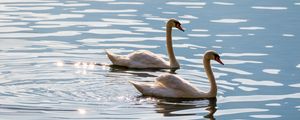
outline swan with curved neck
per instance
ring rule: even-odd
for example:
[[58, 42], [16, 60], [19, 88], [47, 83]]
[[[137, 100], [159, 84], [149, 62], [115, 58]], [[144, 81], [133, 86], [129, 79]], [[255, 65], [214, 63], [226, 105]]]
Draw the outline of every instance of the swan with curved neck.
[[210, 90], [207, 92], [203, 92], [201, 91], [189, 82], [175, 75], [171, 74], [164, 74], [159, 76], [154, 83], [137, 82], [133, 81], [128, 81], [133, 84], [136, 89], [144, 95], [147, 96], [160, 97], [181, 98], [212, 98], [216, 97], [217, 91], [217, 87], [213, 73], [211, 67], [210, 60], [214, 60], [218, 62], [223, 65], [224, 65], [222, 61], [220, 60], [220, 56], [214, 51], [209, 50], [205, 52], [203, 60], [204, 68], [210, 83]]
[[108, 57], [113, 64], [113, 65], [124, 66], [130, 68], [169, 68], [176, 69], [180, 68], [180, 66], [177, 61], [173, 50], [172, 41], [172, 28], [175, 27], [180, 30], [183, 31], [184, 31], [181, 26], [181, 23], [174, 19], [171, 19], [167, 22], [166, 27], [166, 42], [167, 50], [169, 58], [169, 61], [164, 60], [162, 57], [151, 52], [146, 50], [139, 50], [134, 52], [127, 55], [118, 55], [108, 51], [106, 51], [106, 53]]

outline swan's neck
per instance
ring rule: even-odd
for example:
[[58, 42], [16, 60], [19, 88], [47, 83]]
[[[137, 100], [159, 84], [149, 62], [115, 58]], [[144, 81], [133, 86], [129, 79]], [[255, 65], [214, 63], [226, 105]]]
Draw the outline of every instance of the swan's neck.
[[178, 68], [180, 67], [177, 61], [173, 50], [172, 41], [172, 27], [167, 24], [166, 29], [167, 27], [166, 36], [166, 43], [169, 59], [170, 63], [170, 67], [173, 68]]
[[205, 71], [207, 75], [208, 79], [210, 83], [210, 89], [208, 93], [206, 94], [210, 97], [215, 97], [217, 93], [217, 87], [213, 72], [212, 71], [211, 67], [210, 60], [204, 57], [203, 62]]

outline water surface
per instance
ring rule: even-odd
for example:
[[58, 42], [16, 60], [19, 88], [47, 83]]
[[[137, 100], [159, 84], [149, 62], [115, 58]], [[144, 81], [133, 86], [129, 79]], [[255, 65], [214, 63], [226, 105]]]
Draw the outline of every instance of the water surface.
[[[299, 50], [300, 2], [295, 0], [286, 1], [278, 0], [266, 0], [256, 1], [248, 0], [206, 1], [186, 0], [169, 1], [163, 0], [157, 1], [141, 0], [13, 0], [0, 0], [0, 9], [0, 116], [2, 120], [17, 119], [28, 119], [32, 120], [47, 119], [177, 119], [299, 119], [300, 101], [300, 57]], [[165, 41], [165, 22], [170, 18], [177, 18], [187, 31], [183, 32], [173, 29], [173, 36], [175, 53], [181, 65], [181, 69], [177, 70], [176, 74], [188, 80], [203, 90], [209, 90], [207, 78], [203, 70], [202, 61], [203, 53], [207, 50], [213, 49], [219, 52], [225, 65], [221, 66], [213, 62], [213, 67], [218, 86], [218, 94], [216, 99], [192, 100], [143, 97], [133, 86], [129, 84], [127, 80], [146, 81], [152, 81], [161, 74], [170, 70], [136, 70], [103, 66], [110, 63], [104, 52], [106, 48], [116, 53], [125, 54], [141, 49], [145, 49], [160, 54], [166, 58]]]

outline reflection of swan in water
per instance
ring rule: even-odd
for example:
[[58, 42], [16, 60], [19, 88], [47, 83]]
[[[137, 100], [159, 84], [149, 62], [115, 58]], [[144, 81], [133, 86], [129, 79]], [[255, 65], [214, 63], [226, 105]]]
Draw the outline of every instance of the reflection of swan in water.
[[180, 30], [184, 31], [181, 26], [181, 23], [174, 19], [171, 19], [167, 22], [166, 27], [166, 41], [169, 58], [169, 62], [165, 60], [160, 56], [151, 52], [146, 50], [142, 50], [136, 51], [127, 55], [119, 55], [106, 51], [108, 57], [114, 65], [124, 66], [130, 68], [167, 68], [178, 69], [180, 66], [177, 61], [175, 57], [172, 45], [172, 27], [175, 27], [179, 29]]
[[150, 74], [148, 73], [159, 72], [165, 72], [163, 73], [167, 72], [172, 74], [176, 74], [176, 69], [172, 69], [168, 70], [164, 69], [151, 68], [141, 69], [133, 68], [129, 68], [122, 66], [113, 65], [109, 65], [97, 64], [101, 66], [105, 66], [109, 67], [109, 71], [112, 72], [122, 73], [126, 73], [138, 76], [139, 77], [157, 77], [157, 75]]
[[[164, 116], [187, 116], [200, 114], [196, 112], [199, 110], [195, 110], [195, 113], [180, 113], [181, 110], [193, 109], [202, 108], [206, 108], [204, 109], [210, 112], [203, 117], [208, 118], [211, 120], [215, 120], [214, 115], [214, 114], [217, 110], [216, 107], [216, 103], [217, 99], [216, 98], [212, 98], [208, 99], [199, 100], [183, 99], [162, 99], [158, 101], [155, 107], [157, 108], [156, 111], [158, 113], [163, 113]], [[208, 105], [207, 103], [208, 100]], [[202, 103], [199, 103], [200, 102]]]
[[88, 62], [84, 62], [78, 61], [80, 62], [66, 61], [56, 61], [58, 62], [54, 63], [55, 65], [60, 66], [68, 65], [72, 65], [76, 68], [82, 68], [82, 70], [89, 69], [89, 70], [94, 69], [96, 68], [94, 67], [102, 67], [102, 69], [104, 69], [108, 68], [110, 72], [125, 73], [131, 74], [134, 75], [141, 77], [156, 77], [158, 76], [150, 74], [148, 73], [157, 72], [166, 72], [175, 73], [175, 70], [177, 69], [170, 69], [170, 71], [165, 69], [156, 69], [152, 68], [142, 69], [129, 68], [122, 66], [110, 65], [103, 63]]
[[199, 90], [193, 85], [187, 81], [175, 75], [171, 74], [164, 74], [159, 76], [154, 83], [149, 84], [151, 83], [140, 82], [130, 81], [135, 87], [136, 89], [146, 96], [162, 97], [179, 98], [212, 98], [216, 97], [217, 91], [217, 87], [210, 63], [210, 60], [214, 60], [220, 63], [221, 64], [223, 64], [221, 60], [220, 61], [220, 57], [216, 52], [212, 51], [206, 51], [204, 55], [203, 62], [205, 71], [208, 77], [208, 79], [210, 83], [210, 91], [208, 92], [203, 92]]
[[153, 72], [159, 71], [164, 72], [168, 72], [162, 69], [132, 69], [122, 66], [110, 65], [110, 72], [125, 73], [126, 73], [138, 76], [139, 77], [158, 77], [156, 76], [148, 73]]

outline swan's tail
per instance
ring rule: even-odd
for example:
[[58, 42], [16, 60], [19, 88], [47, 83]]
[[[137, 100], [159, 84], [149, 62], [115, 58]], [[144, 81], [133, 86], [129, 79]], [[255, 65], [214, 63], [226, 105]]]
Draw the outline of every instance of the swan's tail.
[[107, 50], [105, 50], [106, 53], [108, 57], [113, 64], [116, 64], [117, 61], [116, 56], [118, 56], [118, 55], [111, 52]]
[[145, 83], [132, 81], [130, 80], [129, 82], [141, 93], [144, 95], [151, 95], [151, 90], [149, 89], [151, 89], [150, 85], [149, 85]]

